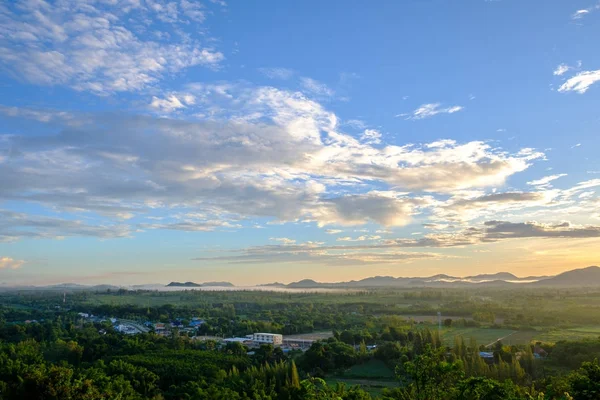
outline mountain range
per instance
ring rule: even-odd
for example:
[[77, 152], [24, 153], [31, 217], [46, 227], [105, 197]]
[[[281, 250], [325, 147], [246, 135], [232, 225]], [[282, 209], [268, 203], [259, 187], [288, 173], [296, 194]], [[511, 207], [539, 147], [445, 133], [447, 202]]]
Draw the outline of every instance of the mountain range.
[[521, 287], [548, 286], [600, 286], [600, 267], [592, 266], [586, 268], [571, 270], [555, 276], [538, 276], [518, 277], [510, 273], [502, 272], [491, 274], [485, 274], [463, 277], [457, 277], [441, 274], [429, 277], [402, 277], [380, 276], [371, 277], [356, 281], [352, 281], [332, 283], [323, 283], [307, 279], [285, 285], [280, 283], [268, 284], [263, 286], [294, 288], [352, 288], [417, 287], [462, 287], [485, 286], [505, 286], [509, 287], [517, 285]]
[[[457, 277], [444, 274], [440, 274], [428, 277], [401, 277], [381, 276], [369, 277], [365, 279], [331, 283], [320, 282], [310, 279], [306, 279], [286, 284], [276, 282], [256, 286], [265, 287], [299, 289], [322, 288], [398, 288], [421, 287], [529, 287], [591, 287], [600, 286], [600, 267], [591, 266], [586, 268], [576, 269], [564, 272], [555, 276], [537, 276], [519, 277], [507, 272], [501, 272], [493, 274], [484, 274], [462, 277]], [[44, 286], [13, 286], [6, 284], [0, 284], [0, 291], [16, 289], [21, 290], [53, 290], [60, 291], [67, 290], [71, 291], [84, 290], [100, 291], [126, 289], [133, 290], [160, 290], [165, 287], [174, 288], [215, 287], [233, 288], [237, 286], [229, 282], [208, 282], [202, 283], [174, 281], [166, 285], [162, 284], [153, 284], [122, 286], [108, 285], [104, 284], [91, 286], [74, 283], [67, 283]]]

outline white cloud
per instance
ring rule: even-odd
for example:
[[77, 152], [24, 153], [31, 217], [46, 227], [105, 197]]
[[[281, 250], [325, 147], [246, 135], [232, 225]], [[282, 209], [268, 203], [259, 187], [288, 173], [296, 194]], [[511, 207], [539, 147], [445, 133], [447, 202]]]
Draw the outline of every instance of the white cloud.
[[553, 75], [558, 76], [560, 76], [572, 69], [573, 68], [565, 64], [561, 64], [554, 70]]
[[343, 230], [337, 229], [327, 229], [325, 232], [328, 234], [335, 235], [343, 232]]
[[378, 144], [382, 142], [381, 141], [382, 134], [378, 131], [374, 129], [365, 129], [361, 137], [361, 140], [366, 143], [374, 144]]
[[197, 23], [201, 17], [198, 3], [189, 1], [164, 3], [151, 1], [103, 2], [99, 4], [74, 0], [64, 0], [59, 2], [32, 1], [23, 6], [16, 2], [6, 6], [0, 14], [0, 60], [12, 74], [25, 81], [42, 85], [65, 85], [81, 91], [88, 91], [98, 94], [140, 90], [158, 83], [165, 75], [175, 74], [191, 66], [202, 65], [209, 67], [216, 67], [224, 57], [221, 53], [201, 44], [199, 39], [189, 35], [155, 35], [156, 40], [150, 40], [145, 26], [152, 25], [155, 19], [168, 23], [186, 23], [188, 18]]
[[195, 104], [195, 96], [188, 94], [177, 95], [175, 94], [171, 94], [166, 97], [167, 98], [161, 99], [153, 95], [152, 101], [150, 107], [158, 111], [169, 113], [176, 111], [179, 109], [186, 108], [186, 106], [193, 105]]
[[277, 241], [283, 243], [284, 245], [287, 244], [295, 244], [296, 242], [296, 240], [291, 239], [287, 238], [283, 237], [285, 238], [270, 238], [270, 240]]
[[553, 181], [565, 176], [567, 176], [567, 174], [557, 174], [549, 176], [548, 176], [535, 180], [527, 182], [528, 185], [537, 186], [546, 186], [550, 184]]
[[534, 221], [522, 222], [514, 222], [495, 220], [489, 220], [478, 226], [451, 233], [438, 233], [428, 234], [418, 238], [401, 238], [382, 240], [374, 244], [330, 245], [309, 242], [297, 244], [271, 245], [252, 247], [235, 251], [232, 255], [225, 255], [214, 257], [199, 257], [192, 260], [231, 263], [254, 263], [317, 262], [338, 265], [382, 263], [389, 262], [393, 263], [422, 259], [438, 259], [447, 257], [436, 253], [414, 252], [402, 252], [397, 250], [409, 248], [445, 248], [473, 246], [509, 240], [520, 240], [529, 238], [548, 239], [554, 238], [573, 239], [600, 238], [600, 227], [591, 225], [574, 225], [569, 222], [543, 223]]
[[581, 9], [574, 12], [571, 17], [574, 20], [579, 20], [586, 16], [595, 11], [600, 10], [600, 2], [595, 5], [587, 8], [585, 9]]
[[434, 209], [434, 219], [445, 222], [450, 221], [456, 221], [461, 222], [479, 219], [490, 219], [507, 212], [521, 212], [527, 208], [544, 207], [549, 207], [558, 198], [560, 193], [556, 191], [538, 191], [536, 192], [508, 192], [487, 194], [469, 193], [463, 195], [457, 194], [445, 202], [441, 202], [437, 203]]
[[0, 269], [17, 269], [21, 267], [26, 262], [23, 260], [16, 260], [12, 258], [8, 257], [0, 257]]
[[160, 99], [154, 96], [153, 97], [150, 106], [155, 109], [168, 112], [172, 112], [178, 109], [185, 107], [175, 95], [171, 95], [165, 99]]
[[570, 78], [564, 83], [559, 87], [558, 92], [567, 92], [574, 91], [580, 94], [584, 93], [594, 84], [600, 80], [600, 69], [595, 71], [583, 71], [574, 76]]
[[[233, 252], [233, 254], [214, 257], [199, 257], [192, 260], [200, 261], [219, 262], [237, 264], [246, 264], [255, 263], [259, 264], [272, 263], [320, 263], [328, 265], [352, 265], [398, 263], [403, 263], [420, 260], [436, 260], [450, 257], [430, 252], [404, 252], [395, 250], [382, 252], [381, 249], [385, 246], [367, 245], [341, 246], [323, 246], [322, 243], [306, 242], [298, 244], [288, 244], [251, 247]], [[372, 248], [377, 251], [368, 251]]]
[[75, 117], [71, 113], [67, 112], [54, 111], [30, 109], [25, 108], [11, 107], [0, 105], [0, 113], [9, 117], [18, 117], [30, 119], [42, 122], [50, 122], [57, 121], [67, 123], [74, 121]]
[[587, 14], [589, 14], [590, 11], [586, 9], [576, 11], [572, 16], [572, 19], [580, 19]]
[[187, 16], [192, 20], [196, 22], [204, 22], [206, 18], [206, 15], [203, 8], [202, 4], [193, 0], [190, 1], [186, 0], [181, 0], [180, 5], [183, 14]]
[[354, 238], [348, 236], [344, 237], [340, 237], [335, 240], [339, 241], [354, 242], [369, 241], [373, 241], [381, 239], [381, 236], [377, 235], [361, 235], [361, 236]]
[[578, 143], [572, 146], [570, 147], [573, 149], [581, 146], [581, 143]]
[[366, 129], [367, 128], [367, 124], [363, 121], [358, 119], [351, 119], [345, 122], [344, 121], [344, 125], [348, 126], [355, 129], [362, 130]]
[[302, 87], [307, 91], [319, 96], [325, 96], [329, 97], [334, 95], [334, 91], [326, 85], [311, 78], [305, 77], [300, 79]]
[[291, 78], [295, 75], [295, 71], [291, 69], [285, 68], [258, 68], [259, 72], [271, 79], [275, 79], [286, 80]]
[[129, 226], [119, 224], [101, 225], [91, 225], [78, 220], [71, 220], [45, 216], [35, 215], [31, 215], [4, 210], [0, 210], [0, 242], [11, 242], [25, 238], [34, 239], [57, 239], [74, 236], [93, 237], [101, 239], [119, 238], [130, 237], [131, 231]]
[[441, 108], [441, 103], [432, 103], [428, 104], [424, 104], [419, 107], [412, 112], [408, 114], [400, 114], [396, 116], [406, 117], [407, 120], [417, 120], [429, 118], [439, 114], [452, 114], [460, 111], [464, 109], [463, 107], [458, 105], [449, 107]]
[[348, 195], [341, 197], [326, 200], [312, 213], [315, 220], [322, 226], [330, 224], [343, 225], [361, 225], [366, 223], [372, 221], [384, 226], [403, 226], [408, 224], [411, 220], [413, 215], [417, 213], [418, 207], [425, 204], [424, 200], [420, 199], [400, 197], [392, 192], [380, 192], [375, 191], [364, 194]]
[[[77, 127], [77, 136], [59, 133], [43, 136], [0, 136], [0, 143], [12, 152], [2, 154], [4, 161], [0, 163], [0, 201], [34, 202], [55, 210], [99, 216], [104, 227], [119, 226], [125, 216], [153, 214], [155, 210], [202, 213], [205, 217], [178, 221], [165, 220], [158, 224], [138, 224], [139, 229], [172, 229], [195, 231], [237, 228], [240, 220], [256, 217], [271, 218], [271, 222], [312, 221], [319, 225], [350, 226], [372, 222], [386, 226], [404, 226], [433, 205], [431, 196], [459, 190], [501, 186], [509, 176], [524, 170], [543, 154], [530, 149], [512, 154], [483, 142], [458, 143], [452, 140], [441, 140], [416, 146], [371, 145], [342, 132], [336, 115], [300, 93], [284, 91], [269, 87], [256, 87], [222, 83], [217, 85], [190, 84], [181, 92], [170, 93], [154, 106], [193, 114], [199, 109], [213, 109], [211, 116], [200, 121], [89, 113], [53, 119], [48, 123]], [[10, 118], [38, 118], [24, 109], [10, 110]], [[135, 227], [121, 228], [119, 237], [128, 235]], [[67, 237], [78, 230], [67, 228]], [[217, 224], [213, 221], [224, 221], [230, 225]]]

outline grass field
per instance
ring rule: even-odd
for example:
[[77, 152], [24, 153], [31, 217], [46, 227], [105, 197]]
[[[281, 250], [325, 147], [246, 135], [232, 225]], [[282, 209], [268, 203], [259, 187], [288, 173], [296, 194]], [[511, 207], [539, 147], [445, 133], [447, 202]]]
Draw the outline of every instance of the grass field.
[[386, 365], [382, 361], [373, 359], [363, 364], [353, 366], [342, 375], [329, 377], [325, 380], [330, 386], [335, 387], [339, 381], [349, 387], [359, 385], [363, 389], [368, 392], [374, 397], [381, 395], [384, 388], [390, 388], [397, 387], [398, 383], [395, 379], [395, 373]]
[[394, 372], [382, 361], [373, 359], [366, 363], [353, 366], [349, 370], [345, 372], [343, 376], [349, 378], [379, 379], [393, 379], [395, 376]]
[[476, 339], [479, 344], [487, 345], [502, 337], [502, 343], [506, 345], [521, 345], [530, 343], [533, 341], [538, 341], [554, 343], [562, 340], [573, 341], [590, 338], [596, 338], [600, 337], [600, 326], [584, 326], [582, 327], [563, 329], [546, 329], [535, 331], [514, 331], [507, 329], [473, 328], [456, 328], [444, 329], [442, 333], [444, 344], [453, 346], [455, 336], [463, 336], [467, 341], [472, 337]]
[[563, 340], [573, 341], [590, 338], [596, 338], [600, 337], [600, 326], [586, 326], [577, 328], [549, 330], [547, 331], [538, 333], [534, 336], [534, 340], [538, 341], [554, 343]]
[[[510, 336], [515, 335], [516, 331], [508, 329], [477, 328], [464, 327], [466, 328], [446, 328], [442, 330], [442, 339], [446, 345], [453, 346], [454, 342], [456, 336], [462, 336], [468, 342], [472, 337], [476, 340], [478, 344], [483, 345], [491, 344], [501, 338], [506, 338], [506, 340], [510, 340]], [[506, 343], [505, 339], [501, 339], [503, 343]]]
[[503, 344], [510, 345], [522, 345], [531, 343], [537, 336], [541, 334], [541, 332], [535, 331], [518, 331], [507, 338], [503, 340]]
[[302, 334], [288, 335], [285, 336], [285, 339], [291, 339], [314, 340], [324, 340], [334, 336], [332, 331], [317, 331], [315, 332]]

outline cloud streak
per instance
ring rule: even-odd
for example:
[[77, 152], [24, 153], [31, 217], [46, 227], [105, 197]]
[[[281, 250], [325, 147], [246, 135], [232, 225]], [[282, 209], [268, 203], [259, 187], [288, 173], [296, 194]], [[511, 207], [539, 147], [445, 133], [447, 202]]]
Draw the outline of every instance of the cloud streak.
[[441, 103], [430, 103], [428, 104], [424, 104], [408, 114], [400, 114], [396, 116], [404, 117], [408, 120], [420, 120], [432, 117], [439, 114], [452, 114], [463, 110], [465, 108], [457, 105], [448, 107], [442, 107]]
[[[537, 238], [546, 239], [556, 238], [569, 239], [577, 239], [600, 238], [600, 226], [576, 226], [566, 222], [551, 224], [546, 224], [532, 221], [528, 222], [493, 221], [484, 222], [480, 227], [473, 227], [452, 233], [430, 234], [418, 239], [404, 238], [381, 240], [374, 244], [334, 245], [326, 245], [310, 242], [294, 244], [256, 246], [234, 251], [233, 254], [212, 257], [197, 257], [192, 260], [208, 263], [232, 263], [236, 264], [255, 263], [296, 262], [318, 262], [335, 265], [376, 264], [406, 262], [427, 259], [439, 259], [448, 258], [448, 255], [437, 253], [418, 251], [407, 252], [401, 249], [414, 248], [446, 248], [476, 246], [508, 240]], [[342, 241], [363, 241], [342, 237]]]
[[8, 257], [0, 257], [0, 270], [5, 269], [19, 269], [22, 265], [26, 264], [24, 260], [16, 260], [12, 258]]
[[0, 210], [0, 242], [10, 242], [22, 239], [59, 239], [76, 236], [85, 237], [92, 237], [100, 239], [108, 239], [129, 237], [131, 233], [130, 227], [123, 225], [90, 225], [78, 220], [70, 220], [53, 217], [26, 214], [14, 212], [6, 210]]
[[600, 70], [596, 70], [594, 71], [583, 71], [570, 78], [559, 87], [558, 91], [562, 93], [569, 92], [576, 92], [580, 94], [586, 93], [591, 86], [600, 81]]

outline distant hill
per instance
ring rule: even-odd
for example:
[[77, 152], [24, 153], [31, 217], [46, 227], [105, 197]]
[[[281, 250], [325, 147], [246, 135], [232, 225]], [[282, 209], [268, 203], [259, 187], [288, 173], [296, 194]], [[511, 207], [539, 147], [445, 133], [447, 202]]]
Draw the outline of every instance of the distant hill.
[[216, 281], [218, 282], [206, 282], [201, 284], [200, 286], [209, 287], [232, 287], [236, 286], [229, 282], [221, 281], [222, 282]]
[[165, 286], [170, 287], [200, 287], [203, 285], [192, 282], [184, 282], [186, 283], [178, 282], [171, 282], [167, 285]]
[[285, 287], [288, 285], [278, 282], [274, 282], [272, 283], [262, 284], [256, 285], [259, 287]]
[[329, 286], [329, 284], [327, 284], [319, 283], [313, 280], [309, 279], [305, 279], [300, 281], [291, 283], [287, 285], [287, 287], [292, 288], [307, 288], [318, 287]]
[[172, 282], [165, 286], [170, 287], [231, 287], [235, 286], [232, 283], [228, 282], [208, 282], [200, 284], [193, 282], [184, 282], [186, 283], [178, 282]]
[[66, 289], [81, 288], [85, 288], [89, 286], [75, 283], [60, 283], [62, 284], [57, 284], [45, 286], [45, 288], [50, 289]]
[[100, 284], [101, 285], [96, 285], [88, 288], [86, 289], [92, 290], [99, 291], [114, 290], [118, 290], [122, 288], [114, 285]]
[[594, 286], [600, 286], [600, 267], [596, 266], [590, 266], [590, 267], [568, 271], [553, 277], [541, 280], [531, 284], [538, 286], [581, 286], [585, 287]]
[[519, 280], [519, 278], [515, 276], [516, 275], [506, 272], [498, 272], [500, 273], [490, 274], [481, 274], [473, 276], [469, 276], [463, 279], [469, 279], [475, 281], [482, 281], [487, 280], [485, 281], [502, 280], [506, 281], [509, 280]]
[[513, 285], [562, 286], [600, 286], [600, 267], [589, 267], [566, 272], [556, 276], [538, 276], [518, 277], [511, 273], [505, 272], [490, 274], [482, 274], [464, 277], [455, 277], [444, 274], [440, 274], [429, 277], [405, 277], [375, 276], [356, 281], [329, 283], [323, 283], [310, 279], [306, 279], [286, 285], [278, 284], [262, 285], [295, 288], [379, 288], [387, 287], [391, 288], [414, 287], [462, 287], [483, 286], [487, 287], [496, 286], [509, 287]]

